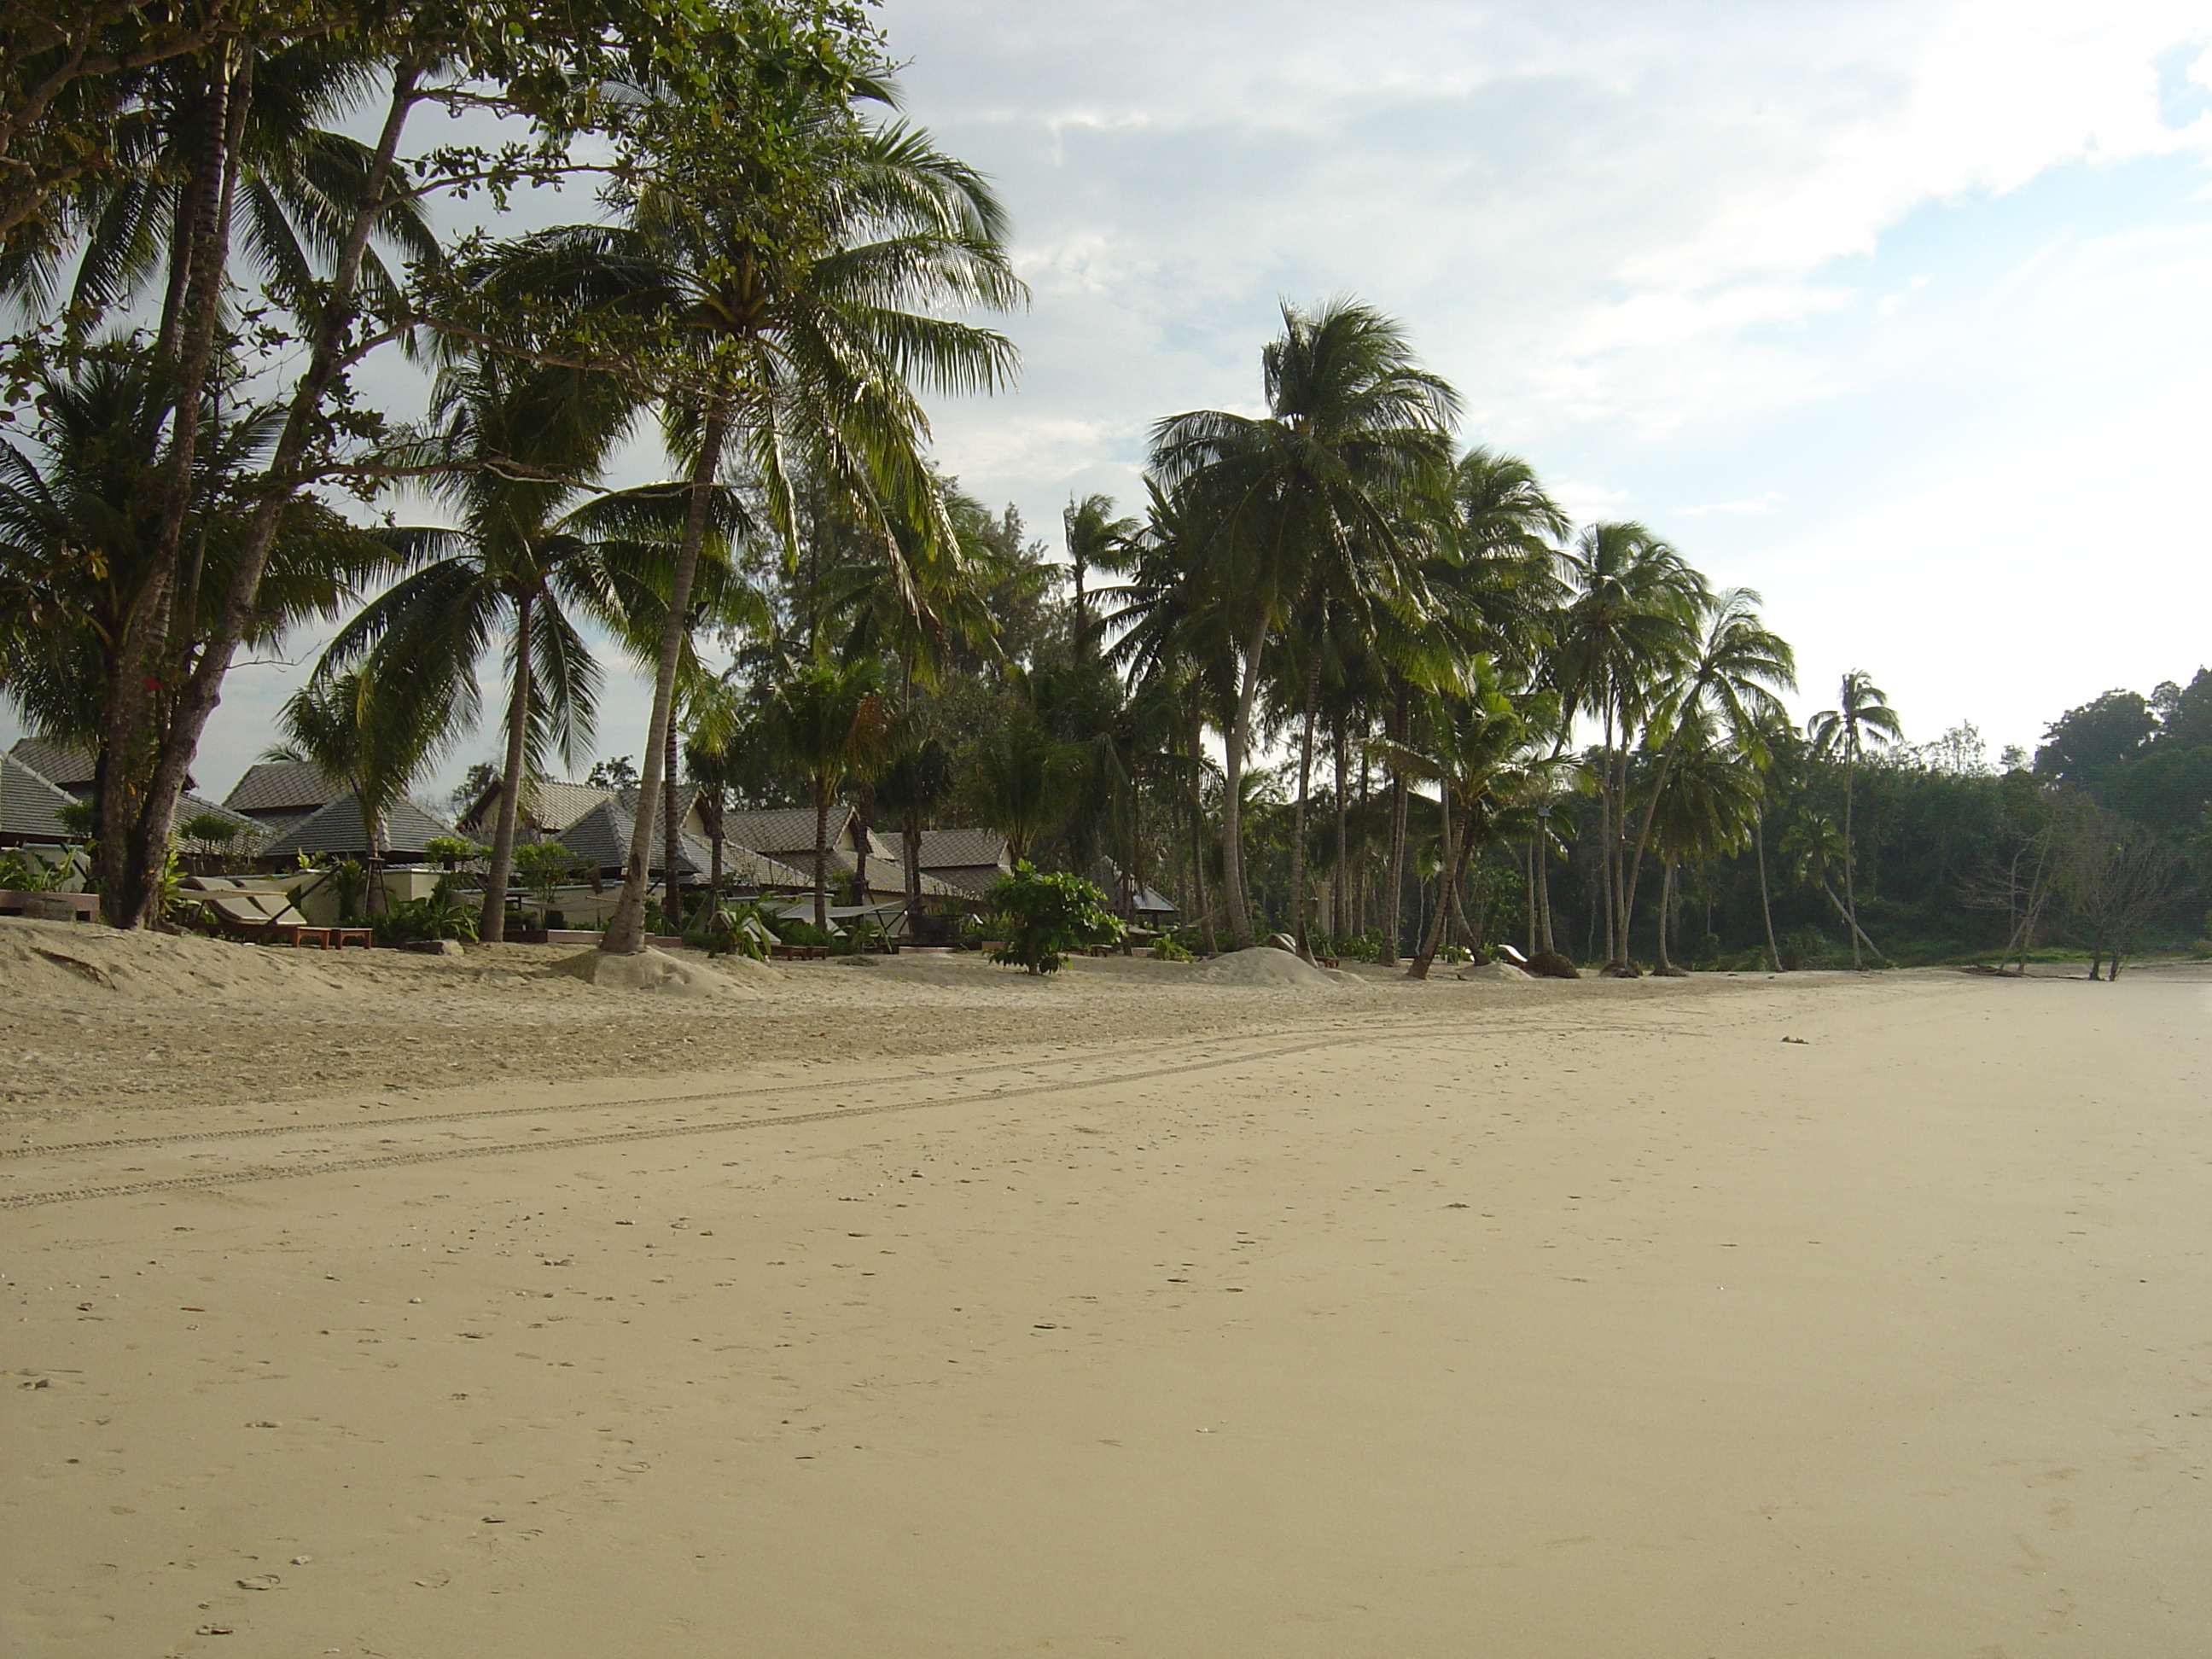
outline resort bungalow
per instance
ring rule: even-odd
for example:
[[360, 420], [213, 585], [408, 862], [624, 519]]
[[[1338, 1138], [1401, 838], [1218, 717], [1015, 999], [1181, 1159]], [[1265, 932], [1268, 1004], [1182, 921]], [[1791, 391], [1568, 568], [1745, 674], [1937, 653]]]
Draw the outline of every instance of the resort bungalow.
[[[829, 882], [835, 893], [849, 895], [855, 875], [860, 872], [865, 845], [866, 894], [852, 896], [865, 906], [901, 902], [906, 896], [903, 856], [900, 835], [866, 830], [854, 808], [840, 803], [830, 810], [828, 853]], [[817, 815], [811, 806], [775, 810], [725, 812], [725, 833], [731, 841], [759, 848], [762, 853], [801, 872], [802, 886], [811, 890]], [[979, 895], [939, 878], [924, 856], [921, 884], [923, 897], [965, 909]]]
[[[618, 795], [615, 789], [551, 778], [526, 778], [520, 787], [517, 813], [517, 843], [555, 840], [593, 809]], [[456, 828], [480, 842], [489, 844], [493, 838], [504, 787], [503, 780], [495, 780], [460, 813]]]
[[[66, 740], [27, 736], [18, 740], [4, 758], [70, 802], [90, 802], [96, 787], [96, 760], [90, 748]], [[181, 794], [173, 815], [173, 826], [179, 828], [191, 818], [206, 815], [235, 818], [235, 815], [191, 793], [191, 781], [188, 777], [186, 791]], [[0, 811], [0, 844], [27, 844], [48, 841], [58, 842], [82, 837], [71, 836], [64, 826], [53, 833], [17, 834], [8, 826], [7, 813]], [[240, 818], [239, 848], [250, 847], [254, 837], [252, 825]]]

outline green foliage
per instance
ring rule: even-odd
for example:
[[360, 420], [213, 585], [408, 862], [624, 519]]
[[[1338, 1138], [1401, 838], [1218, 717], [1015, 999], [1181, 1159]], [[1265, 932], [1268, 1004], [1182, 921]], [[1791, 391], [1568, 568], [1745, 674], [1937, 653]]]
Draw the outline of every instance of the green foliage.
[[1024, 860], [994, 884], [990, 892], [994, 928], [1003, 933], [1006, 943], [992, 955], [994, 962], [1022, 966], [1032, 975], [1058, 971], [1067, 952], [1079, 948], [1117, 943], [1123, 933], [1122, 923], [1106, 908], [1105, 895], [1095, 883], [1070, 872], [1041, 873]]
[[427, 857], [439, 861], [472, 862], [486, 857], [489, 849], [468, 836], [458, 835], [426, 837], [422, 849]]
[[29, 892], [53, 891], [67, 874], [67, 864], [59, 860], [51, 865], [21, 848], [0, 848], [0, 890]]
[[1193, 952], [1176, 933], [1163, 933], [1155, 939], [1152, 947], [1152, 954], [1155, 960], [1187, 963], [1193, 960]]
[[410, 940], [447, 939], [474, 943], [479, 937], [476, 907], [457, 904], [435, 894], [391, 905], [370, 922], [376, 939], [380, 945], [392, 945]]
[[556, 842], [524, 843], [514, 849], [514, 866], [526, 890], [548, 909], [556, 902], [558, 889], [575, 876], [581, 866], [580, 860], [568, 848]]

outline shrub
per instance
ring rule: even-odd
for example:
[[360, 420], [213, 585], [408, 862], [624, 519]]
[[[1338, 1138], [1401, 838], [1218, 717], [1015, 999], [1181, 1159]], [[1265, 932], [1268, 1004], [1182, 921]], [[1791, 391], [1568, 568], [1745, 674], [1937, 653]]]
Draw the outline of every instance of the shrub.
[[1179, 962], [1193, 961], [1193, 953], [1175, 933], [1163, 932], [1155, 940], [1152, 947], [1154, 959]]
[[1105, 895], [1095, 883], [1070, 872], [1041, 873], [1024, 860], [994, 884], [990, 894], [998, 929], [1006, 942], [991, 955], [995, 963], [1022, 965], [1032, 975], [1058, 971], [1067, 951], [1089, 945], [1113, 944], [1122, 937], [1122, 924], [1105, 907]]
[[474, 908], [452, 902], [436, 895], [396, 903], [373, 919], [370, 924], [378, 944], [392, 945], [412, 939], [449, 939], [474, 943], [478, 938], [477, 914]]

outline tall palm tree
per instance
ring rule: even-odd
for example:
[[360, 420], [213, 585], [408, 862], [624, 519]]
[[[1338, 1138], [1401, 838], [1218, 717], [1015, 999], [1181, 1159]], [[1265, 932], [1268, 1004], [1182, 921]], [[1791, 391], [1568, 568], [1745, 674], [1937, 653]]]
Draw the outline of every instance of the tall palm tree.
[[1094, 493], [1079, 501], [1072, 498], [1063, 514], [1063, 531], [1073, 575], [1072, 633], [1078, 654], [1096, 649], [1095, 629], [1088, 603], [1086, 579], [1092, 569], [1124, 570], [1133, 562], [1129, 550], [1143, 526], [1134, 516], [1115, 517], [1112, 497]]
[[1817, 712], [1808, 723], [1808, 734], [1817, 750], [1842, 762], [1844, 770], [1844, 805], [1842, 855], [1844, 896], [1855, 970], [1863, 970], [1860, 944], [1864, 936], [1856, 915], [1854, 872], [1853, 799], [1856, 773], [1867, 748], [1903, 740], [1902, 726], [1887, 696], [1863, 670], [1847, 672], [1841, 683], [1837, 708]]
[[895, 732], [895, 711], [884, 690], [881, 665], [873, 660], [841, 661], [819, 656], [799, 664], [762, 711], [762, 732], [772, 752], [806, 780], [817, 816], [813, 872], [815, 927], [828, 927], [830, 817], [836, 795], [850, 779], [870, 774], [881, 764]]
[[[489, 291], [554, 312], [554, 332], [608, 339], [634, 324], [649, 342], [632, 360], [657, 381], [672, 445], [687, 459], [694, 502], [678, 546], [641, 785], [649, 797], [659, 787], [694, 571], [707, 531], [713, 484], [726, 466], [761, 497], [787, 541], [796, 532], [791, 480], [795, 468], [840, 487], [854, 513], [878, 521], [887, 555], [899, 552], [891, 520], [927, 527], [927, 557], [950, 557], [955, 538], [921, 448], [928, 430], [917, 392], [990, 391], [1010, 380], [1017, 354], [1003, 335], [929, 308], [1010, 308], [1026, 293], [1006, 257], [1005, 215], [986, 182], [911, 127], [855, 122], [848, 107], [823, 104], [811, 112], [789, 167], [761, 170], [750, 186], [708, 188], [672, 175], [636, 186], [622, 223], [561, 228], [525, 238], [496, 258], [483, 274]], [[643, 814], [603, 949], [631, 952], [641, 947], [650, 835]], [[917, 577], [904, 583], [917, 606], [928, 584]]]
[[1626, 967], [1628, 919], [1622, 906], [1626, 886], [1623, 850], [1628, 770], [1641, 726], [1693, 652], [1705, 582], [1671, 545], [1634, 522], [1602, 522], [1587, 526], [1560, 561], [1570, 597], [1555, 618], [1550, 673], [1562, 701], [1561, 744], [1577, 715], [1595, 717], [1601, 728], [1598, 784], [1601, 887], [1607, 968]]
[[1790, 645], [1766, 628], [1758, 611], [1759, 595], [1753, 590], [1739, 587], [1697, 597], [1701, 619], [1694, 659], [1682, 665], [1681, 678], [1664, 693], [1655, 715], [1655, 729], [1665, 735], [1628, 872], [1623, 913], [1632, 917], [1642, 865], [1665, 793], [1687, 740], [1709, 740], [1714, 728], [1747, 731], [1779, 716], [1783, 712], [1778, 692], [1795, 690], [1795, 657]]
[[511, 874], [517, 817], [526, 778], [554, 747], [574, 765], [590, 752], [601, 671], [578, 624], [582, 618], [634, 635], [641, 612], [659, 614], [674, 551], [668, 521], [681, 497], [665, 485], [588, 497], [574, 480], [591, 476], [621, 428], [618, 412], [596, 380], [486, 361], [449, 371], [441, 383], [437, 453], [453, 463], [429, 484], [459, 520], [453, 527], [391, 528], [374, 532], [411, 572], [362, 610], [325, 648], [318, 672], [329, 677], [366, 659], [377, 682], [445, 713], [456, 728], [474, 722], [482, 703], [478, 666], [504, 636], [507, 688], [501, 785], [479, 932], [488, 942], [503, 938], [506, 887]]
[[345, 784], [356, 799], [362, 823], [368, 880], [365, 905], [373, 915], [384, 897], [380, 877], [385, 818], [453, 736], [447, 712], [424, 699], [379, 683], [372, 670], [357, 666], [338, 674], [312, 680], [289, 697], [279, 711], [277, 727], [286, 741], [264, 751], [264, 760], [311, 763], [328, 779]]
[[1409, 775], [1438, 783], [1442, 833], [1439, 851], [1439, 902], [1406, 976], [1425, 980], [1439, 946], [1459, 884], [1474, 852], [1508, 834], [1527, 834], [1527, 823], [1544, 793], [1572, 763], [1544, 748], [1557, 712], [1554, 693], [1513, 693], [1486, 658], [1471, 659], [1463, 685], [1431, 692], [1419, 702], [1412, 742], [1387, 740], [1378, 746], [1384, 756]]
[[1239, 680], [1227, 732], [1223, 852], [1231, 931], [1240, 949], [1255, 942], [1244, 883], [1240, 812], [1242, 777], [1271, 647], [1285, 629], [1303, 620], [1305, 650], [1297, 697], [1303, 731], [1291, 878], [1298, 928], [1304, 933], [1304, 831], [1322, 665], [1329, 628], [1360, 628], [1390, 604], [1420, 610], [1417, 574], [1434, 516], [1422, 510], [1444, 487], [1459, 398], [1442, 379], [1419, 368], [1401, 325], [1370, 306], [1339, 297], [1310, 313], [1284, 303], [1283, 333], [1262, 351], [1266, 416], [1255, 418], [1219, 410], [1196, 410], [1164, 419], [1154, 428], [1151, 470], [1170, 490], [1187, 490], [1206, 528], [1194, 550], [1217, 573], [1218, 590], [1231, 608]]
[[1678, 974], [1668, 950], [1668, 919], [1674, 904], [1675, 872], [1679, 865], [1711, 860], [1738, 851], [1749, 838], [1762, 806], [1762, 788], [1756, 773], [1739, 748], [1724, 740], [1708, 714], [1700, 710], [1681, 717], [1669, 738], [1672, 780], [1663, 792], [1654, 795], [1645, 826], [1649, 842], [1659, 850], [1664, 865], [1657, 933], [1657, 965], [1661, 974]]

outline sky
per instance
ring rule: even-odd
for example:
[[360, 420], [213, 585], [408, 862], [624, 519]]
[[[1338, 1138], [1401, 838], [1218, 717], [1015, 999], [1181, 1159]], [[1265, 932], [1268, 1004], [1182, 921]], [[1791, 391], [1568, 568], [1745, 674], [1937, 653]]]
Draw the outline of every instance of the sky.
[[[1844, 671], [1863, 667], [1888, 692], [1914, 741], [1972, 720], [1990, 745], [2033, 744], [2056, 714], [2115, 685], [2148, 689], [2212, 661], [2212, 530], [2202, 501], [2212, 421], [2212, 25], [2195, 4], [1964, 0], [1631, 0], [1310, 3], [1304, 0], [889, 0], [881, 9], [912, 118], [995, 181], [1032, 304], [1003, 323], [1025, 359], [1018, 391], [932, 407], [941, 464], [989, 503], [1012, 502], [1054, 550], [1068, 497], [1100, 489], [1134, 505], [1151, 423], [1187, 408], [1257, 409], [1260, 350], [1290, 303], [1352, 294], [1389, 312], [1465, 400], [1463, 438], [1522, 454], [1577, 520], [1638, 519], [1722, 585], [1752, 585], [1800, 658], [1802, 713], [1830, 701]], [[290, 662], [240, 670], [204, 744], [198, 781], [220, 793], [269, 740], [269, 718], [304, 670]], [[646, 690], [611, 662], [599, 750], [635, 753], [645, 726]], [[482, 733], [454, 750], [448, 775], [494, 746]]]

